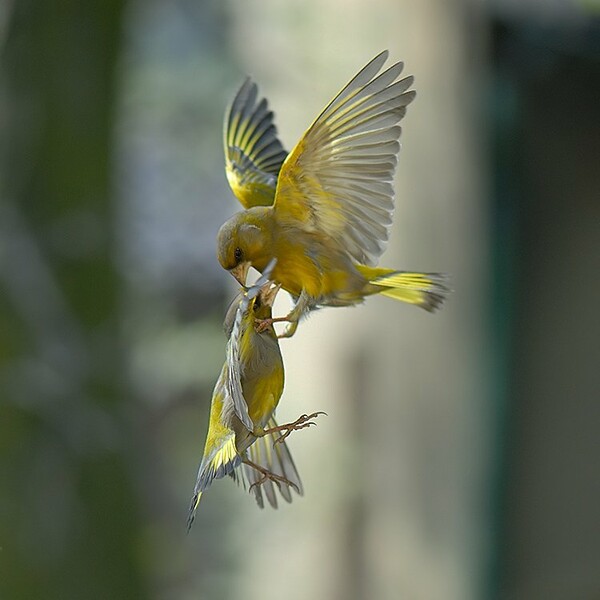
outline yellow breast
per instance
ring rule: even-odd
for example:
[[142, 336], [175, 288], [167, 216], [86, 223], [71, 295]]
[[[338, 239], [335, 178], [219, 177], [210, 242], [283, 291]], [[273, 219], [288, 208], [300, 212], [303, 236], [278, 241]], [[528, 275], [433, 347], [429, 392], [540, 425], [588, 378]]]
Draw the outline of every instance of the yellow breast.
[[330, 253], [322, 252], [310, 245], [297, 244], [287, 241], [278, 245], [276, 254], [278, 261], [273, 272], [273, 278], [282, 284], [285, 290], [297, 296], [304, 290], [313, 298], [325, 298], [346, 292], [352, 285], [352, 273], [342, 261], [336, 259]]

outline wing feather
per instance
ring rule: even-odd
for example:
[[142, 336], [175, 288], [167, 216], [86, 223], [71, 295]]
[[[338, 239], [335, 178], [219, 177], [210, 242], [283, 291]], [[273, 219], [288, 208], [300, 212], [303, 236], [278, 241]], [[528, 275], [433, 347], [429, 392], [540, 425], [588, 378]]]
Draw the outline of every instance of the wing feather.
[[397, 164], [401, 128], [398, 124], [405, 114], [407, 105], [415, 98], [415, 92], [409, 89], [414, 81], [412, 75], [397, 81], [403, 69], [403, 63], [397, 63], [380, 73], [388, 55], [387, 51], [377, 56], [360, 71], [327, 106], [307, 131], [283, 164], [279, 176], [274, 205], [277, 219], [284, 224], [293, 224], [308, 231], [320, 233], [332, 240], [356, 262], [368, 265], [374, 265], [385, 248], [394, 209], [393, 181]]
[[[247, 325], [253, 326], [250, 313], [252, 301], [258, 294], [261, 288], [268, 282], [277, 261], [274, 257], [269, 263], [258, 280], [254, 284], [239, 295], [238, 303], [226, 348], [226, 368], [225, 373], [223, 409], [224, 413], [233, 412], [248, 430], [253, 432], [254, 424], [249, 416], [248, 405], [243, 393], [242, 380], [243, 368], [240, 353], [241, 339], [245, 320]], [[226, 320], [231, 319], [230, 308]]]
[[243, 424], [249, 431], [253, 431], [254, 425], [249, 415], [248, 406], [243, 391], [241, 378], [242, 374], [242, 368], [240, 354], [240, 343], [242, 331], [242, 324], [244, 315], [249, 309], [250, 302], [246, 294], [241, 298], [235, 318], [231, 334], [227, 344], [226, 353], [227, 375], [224, 388], [225, 394], [223, 405], [223, 411], [233, 411]]
[[287, 154], [277, 136], [273, 112], [269, 110], [266, 98], [258, 100], [258, 88], [248, 77], [238, 91], [225, 115], [224, 124], [224, 141], [226, 176], [233, 192], [245, 208], [262, 205], [271, 205], [273, 202], [278, 174]]

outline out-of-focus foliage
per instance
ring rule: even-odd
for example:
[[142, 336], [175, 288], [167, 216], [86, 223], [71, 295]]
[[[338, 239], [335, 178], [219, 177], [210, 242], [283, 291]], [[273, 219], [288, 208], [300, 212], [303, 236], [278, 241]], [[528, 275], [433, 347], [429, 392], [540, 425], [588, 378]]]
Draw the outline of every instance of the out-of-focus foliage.
[[114, 262], [114, 203], [110, 183], [111, 127], [115, 96], [114, 73], [121, 44], [122, 2], [114, 0], [93, 5], [67, 1], [56, 11], [49, 3], [15, 2], [2, 9], [6, 20], [2, 43], [2, 99], [3, 121], [0, 214], [0, 472], [0, 597], [5, 598], [144, 598], [147, 587], [139, 556], [141, 513], [131, 459], [137, 452], [119, 322], [122, 287]]

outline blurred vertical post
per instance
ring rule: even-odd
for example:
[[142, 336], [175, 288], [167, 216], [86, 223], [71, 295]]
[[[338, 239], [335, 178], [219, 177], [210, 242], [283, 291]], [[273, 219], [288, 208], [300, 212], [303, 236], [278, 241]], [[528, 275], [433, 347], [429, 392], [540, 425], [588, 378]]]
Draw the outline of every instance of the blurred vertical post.
[[115, 269], [114, 226], [110, 176], [110, 158], [115, 69], [120, 43], [123, 0], [48, 3], [23, 0], [5, 4], [2, 51], [1, 108], [2, 129], [0, 239], [0, 598], [93, 599], [144, 598], [139, 560], [138, 505], [131, 483], [133, 444], [127, 411], [119, 323], [120, 282]]
[[[245, 70], [256, 77], [271, 102], [284, 143], [290, 149], [323, 106], [360, 67], [386, 47], [394, 60], [406, 61], [406, 74], [416, 75], [417, 98], [404, 120], [397, 188], [396, 215], [388, 250], [380, 264], [401, 269], [450, 272], [454, 291], [441, 313], [433, 315], [381, 298], [371, 298], [362, 308], [321, 310], [301, 326], [296, 338], [282, 343], [287, 369], [287, 387], [280, 411], [282, 420], [304, 411], [325, 410], [330, 414], [317, 427], [290, 441], [305, 483], [306, 499], [282, 518], [261, 522], [261, 543], [255, 543], [247, 574], [268, 563], [271, 586], [248, 589], [248, 578], [243, 578], [246, 598], [276, 598], [285, 588], [287, 600], [314, 597], [353, 599], [372, 598], [473, 599], [479, 596], [487, 564], [486, 511], [486, 462], [490, 443], [486, 434], [489, 392], [486, 388], [487, 336], [484, 302], [487, 264], [486, 219], [481, 123], [476, 108], [485, 26], [478, 2], [449, 3], [444, 0], [382, 0], [375, 2], [320, 0], [300, 3], [254, 0], [235, 10], [232, 34]], [[282, 527], [286, 533], [285, 551], [273, 551], [281, 541]]]

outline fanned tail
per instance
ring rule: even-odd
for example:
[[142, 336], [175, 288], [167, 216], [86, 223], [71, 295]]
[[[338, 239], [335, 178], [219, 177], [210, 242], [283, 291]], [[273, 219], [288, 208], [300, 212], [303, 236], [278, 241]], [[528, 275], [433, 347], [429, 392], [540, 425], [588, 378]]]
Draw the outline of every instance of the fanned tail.
[[418, 306], [430, 312], [435, 312], [443, 303], [450, 290], [447, 286], [448, 276], [440, 273], [425, 273], [398, 271], [390, 269], [376, 268], [358, 265], [357, 269], [370, 281], [365, 292], [372, 294], [378, 293], [404, 302]]
[[[270, 505], [276, 509], [278, 505], [275, 490], [276, 485], [282, 497], [288, 502], [292, 502], [291, 488], [301, 496], [303, 495], [303, 487], [297, 470], [286, 442], [274, 443], [279, 438], [279, 433], [272, 433], [258, 439], [248, 450], [249, 457], [251, 461], [279, 476], [286, 478], [292, 485], [278, 482], [274, 483], [268, 479], [261, 484], [251, 488], [259, 507], [264, 508], [263, 490]], [[261, 478], [261, 474], [245, 463], [244, 469], [250, 487]], [[275, 419], [271, 418], [266, 428], [278, 427]]]

